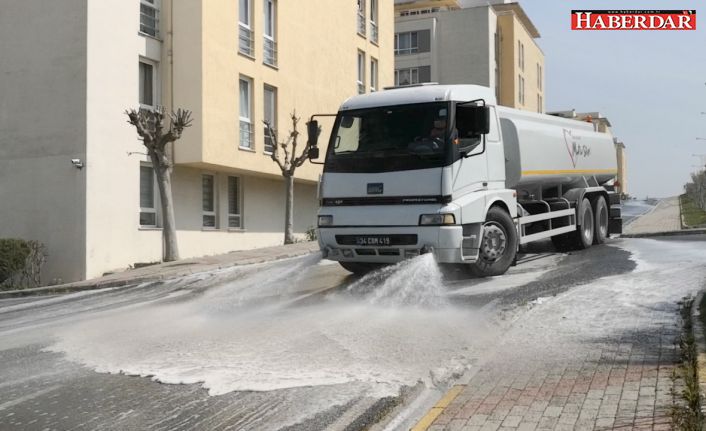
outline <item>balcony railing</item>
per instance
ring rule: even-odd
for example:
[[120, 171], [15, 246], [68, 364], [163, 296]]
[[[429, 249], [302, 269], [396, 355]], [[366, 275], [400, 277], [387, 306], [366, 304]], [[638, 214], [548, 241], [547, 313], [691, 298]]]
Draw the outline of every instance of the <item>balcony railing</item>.
[[158, 37], [158, 12], [157, 8], [141, 3], [140, 6], [140, 32], [154, 37]]
[[361, 12], [359, 11], [357, 15], [357, 33], [363, 36], [367, 35], [366, 34], [366, 28], [365, 15]]
[[268, 127], [264, 127], [264, 152], [267, 153], [272, 153], [274, 149], [274, 145], [272, 138], [269, 134], [269, 132]]
[[357, 82], [358, 94], [364, 94], [365, 92], [365, 87], [364, 83], [360, 82]]
[[253, 131], [252, 124], [246, 121], [240, 120], [240, 135], [239, 146], [242, 148], [253, 149]]
[[239, 27], [239, 52], [248, 56], [254, 56], [254, 42], [253, 31], [241, 23]]
[[268, 65], [276, 67], [277, 65], [277, 42], [271, 38], [265, 35], [264, 40], [264, 63]]
[[378, 27], [376, 23], [372, 21], [370, 23], [370, 38], [372, 42], [377, 43], [378, 43]]

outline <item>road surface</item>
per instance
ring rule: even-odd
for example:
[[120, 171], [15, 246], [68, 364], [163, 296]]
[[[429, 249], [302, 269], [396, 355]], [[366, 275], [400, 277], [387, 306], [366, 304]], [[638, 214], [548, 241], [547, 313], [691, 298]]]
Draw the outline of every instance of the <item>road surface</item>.
[[[689, 240], [617, 239], [584, 251], [567, 254], [556, 253], [549, 242], [531, 246], [506, 276], [477, 280], [453, 273], [442, 275], [429, 255], [360, 279], [314, 256], [197, 275], [160, 283], [50, 297], [0, 300], [0, 429], [59, 430], [118, 429], [170, 430], [193, 429], [283, 430], [361, 429], [396, 408], [401, 399], [414, 405], [414, 396], [433, 398], [458, 380], [473, 374], [478, 365], [503, 343], [503, 338], [523, 314], [541, 305], [544, 298], [580, 291], [600, 277], [620, 276], [625, 283], [645, 281], [644, 271], [664, 272], [671, 262], [655, 251], [664, 245], [675, 259], [704, 255], [704, 236], [691, 236]], [[678, 272], [671, 276], [676, 288], [665, 300], [700, 289], [701, 272], [681, 280]], [[426, 404], [421, 402], [417, 409], [393, 424], [392, 429], [408, 427]], [[585, 307], [602, 307], [599, 297]]]

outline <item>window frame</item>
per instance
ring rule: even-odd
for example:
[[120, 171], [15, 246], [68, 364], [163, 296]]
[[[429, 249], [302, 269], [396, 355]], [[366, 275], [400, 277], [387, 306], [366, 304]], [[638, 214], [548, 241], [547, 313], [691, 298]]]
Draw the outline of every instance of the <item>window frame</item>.
[[370, 23], [370, 39], [372, 43], [377, 44], [379, 39], [378, 28], [378, 0], [370, 0], [370, 13], [369, 17]]
[[356, 30], [358, 35], [365, 38], [366, 36], [366, 0], [357, 0], [356, 15], [357, 13], [356, 22]]
[[[263, 0], [263, 63], [270, 66], [277, 67], [277, 0]], [[271, 32], [271, 34], [268, 34], [268, 20]], [[271, 9], [267, 7], [271, 5]]]
[[[419, 31], [410, 31], [408, 32], [403, 32], [395, 33], [394, 42], [394, 56], [410, 55], [415, 54], [419, 52], [418, 35]], [[400, 48], [400, 41], [407, 35], [409, 39], [409, 46], [405, 48]], [[412, 43], [414, 38], [414, 44]]]
[[374, 92], [378, 91], [378, 82], [379, 64], [377, 59], [371, 56], [370, 69], [370, 92]]
[[[201, 216], [202, 214], [201, 226], [203, 230], [216, 230], [219, 228], [218, 207], [218, 187], [216, 186], [217, 182], [217, 178], [216, 174], [208, 172], [203, 172], [201, 175], [201, 201], [202, 205]], [[211, 210], [204, 209], [204, 188], [205, 184], [204, 181], [207, 177], [211, 177]], [[207, 226], [205, 223], [205, 217], [213, 217], [213, 226]]]
[[[271, 110], [272, 108], [271, 128], [276, 131], [278, 120], [277, 116], [278, 110], [278, 91], [277, 87], [265, 83], [263, 86], [263, 120], [268, 120], [267, 103], [267, 95], [268, 91], [272, 93], [272, 97]], [[263, 125], [263, 152], [266, 154], [272, 154], [275, 145], [272, 142], [269, 146], [269, 151], [267, 142], [269, 137], [266, 135], [265, 128]]]
[[[227, 186], [228, 200], [227, 204], [228, 230], [240, 230], [244, 229], [243, 216], [243, 194], [242, 177], [231, 175], [227, 176]], [[233, 208], [231, 206], [231, 193], [232, 179], [235, 180], [235, 187], [237, 212], [233, 212]], [[233, 219], [236, 217], [238, 221], [237, 226], [231, 226], [231, 219]]]
[[[244, 75], [239, 75], [238, 84], [238, 100], [239, 129], [238, 148], [251, 151], [255, 150], [253, 122], [253, 79]], [[241, 83], [247, 83], [247, 97], [248, 115], [247, 117], [243, 116], [242, 108], [243, 104], [241, 98]], [[249, 145], [243, 145], [244, 139], [244, 133], [247, 133]], [[243, 125], [245, 124], [248, 125], [245, 131]]]
[[[413, 67], [409, 68], [396, 69], [394, 72], [394, 78], [395, 86], [402, 86], [419, 84], [419, 67]], [[401, 84], [399, 78], [403, 71], [409, 73], [410, 82], [407, 84]], [[416, 81], [412, 78], [416, 75]]]
[[[160, 24], [161, 0], [140, 0], [140, 17], [138, 33], [145, 36], [149, 37], [158, 38], [160, 37]], [[144, 15], [142, 11], [142, 7], [143, 5], [154, 10], [154, 35], [146, 31], [143, 31], [143, 27], [142, 18]]]
[[[155, 193], [156, 183], [156, 176], [153, 165], [146, 163], [140, 163], [139, 167], [139, 171], [138, 206], [139, 204], [138, 222], [139, 228], [145, 229], [156, 228], [160, 227], [159, 212], [157, 202], [157, 193]], [[142, 197], [142, 182], [144, 169], [149, 169], [151, 176], [151, 195], [152, 205], [151, 207], [143, 206]], [[145, 213], [154, 214], [154, 224], [142, 224], [142, 214]]]
[[[158, 75], [157, 73], [159, 65], [156, 61], [143, 57], [139, 57], [138, 62], [138, 102], [141, 108], [151, 110], [155, 108], [159, 104], [158, 79]], [[142, 99], [144, 94], [144, 85], [142, 80], [143, 76], [140, 65], [142, 64], [149, 66], [152, 70], [151, 76], [152, 96], [151, 94], [152, 104], [144, 103]]]
[[366, 73], [366, 56], [364, 51], [358, 49], [357, 54], [357, 64], [358, 68], [357, 73], [357, 82], [356, 80], [357, 86], [358, 94], [365, 94]]
[[[254, 48], [253, 7], [253, 0], [238, 0], [238, 52], [250, 58], [254, 58]], [[241, 16], [241, 4], [245, 4], [247, 9], [246, 14], [247, 21], [243, 20], [243, 16]]]

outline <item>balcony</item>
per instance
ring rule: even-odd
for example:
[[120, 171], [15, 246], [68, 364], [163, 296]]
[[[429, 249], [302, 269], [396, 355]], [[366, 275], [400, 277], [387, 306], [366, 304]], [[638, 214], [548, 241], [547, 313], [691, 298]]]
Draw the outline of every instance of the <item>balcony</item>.
[[239, 52], [250, 57], [254, 57], [254, 42], [253, 31], [242, 23], [240, 23], [239, 28]]
[[277, 42], [270, 37], [266, 36], [264, 38], [264, 63], [273, 67], [277, 67]]

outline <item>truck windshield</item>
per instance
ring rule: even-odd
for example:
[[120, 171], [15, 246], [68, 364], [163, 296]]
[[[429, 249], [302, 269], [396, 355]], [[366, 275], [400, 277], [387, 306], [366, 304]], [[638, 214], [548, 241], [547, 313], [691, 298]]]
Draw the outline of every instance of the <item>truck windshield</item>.
[[448, 158], [449, 150], [449, 104], [445, 102], [380, 107], [340, 112], [337, 118], [330, 141], [324, 170], [330, 172], [354, 172], [367, 173], [430, 168], [443, 166]]

